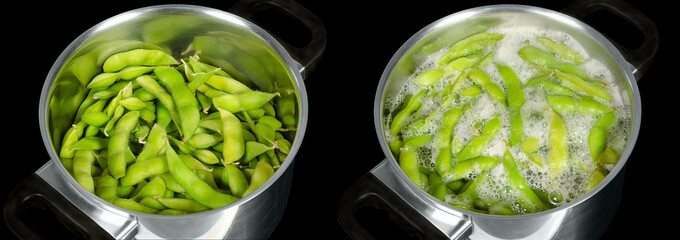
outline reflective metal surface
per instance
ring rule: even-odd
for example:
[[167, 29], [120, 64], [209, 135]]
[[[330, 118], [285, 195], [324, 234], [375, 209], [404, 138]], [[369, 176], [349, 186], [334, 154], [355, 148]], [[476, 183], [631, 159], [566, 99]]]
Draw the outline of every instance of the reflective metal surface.
[[[451, 238], [463, 238], [469, 235], [469, 239], [576, 239], [597, 238], [604, 230], [616, 211], [620, 197], [624, 166], [634, 146], [639, 132], [641, 116], [640, 96], [634, 75], [636, 69], [624, 59], [619, 51], [601, 34], [587, 25], [573, 18], [551, 10], [529, 6], [515, 5], [494, 5], [465, 10], [445, 17], [427, 26], [413, 36], [397, 51], [384, 70], [376, 95], [374, 109], [375, 126], [383, 151], [388, 158], [371, 171], [441, 230]], [[499, 25], [506, 22], [561, 31], [572, 35], [587, 50], [589, 55], [603, 63], [614, 72], [616, 84], [624, 86], [621, 95], [628, 98], [628, 106], [631, 116], [631, 130], [627, 145], [618, 163], [601, 183], [590, 192], [578, 199], [563, 206], [534, 214], [515, 216], [502, 216], [482, 214], [455, 208], [434, 198], [413, 184], [399, 167], [396, 159], [389, 149], [385, 134], [385, 101], [398, 93], [404, 83], [422, 62], [428, 54], [443, 48], [464, 37]]]
[[[37, 173], [113, 236], [117, 238], [265, 238], [272, 232], [283, 215], [290, 187], [294, 157], [301, 144], [307, 122], [307, 98], [301, 74], [302, 68], [273, 37], [257, 26], [235, 15], [211, 8], [189, 5], [161, 5], [137, 9], [114, 16], [94, 26], [75, 39], [62, 53], [51, 68], [43, 87], [39, 112], [42, 137], [51, 159]], [[72, 123], [78, 107], [87, 94], [87, 90], [81, 82], [94, 76], [105, 59], [114, 53], [135, 48], [154, 48], [166, 50], [178, 59], [197, 53], [202, 60], [221, 68], [237, 79], [251, 87], [266, 91], [281, 93], [282, 97], [292, 97], [297, 103], [297, 128], [290, 153], [273, 177], [251, 194], [231, 204], [221, 208], [194, 214], [175, 216], [164, 216], [139, 213], [120, 208], [100, 199], [80, 186], [68, 173], [58, 159], [59, 142]]]

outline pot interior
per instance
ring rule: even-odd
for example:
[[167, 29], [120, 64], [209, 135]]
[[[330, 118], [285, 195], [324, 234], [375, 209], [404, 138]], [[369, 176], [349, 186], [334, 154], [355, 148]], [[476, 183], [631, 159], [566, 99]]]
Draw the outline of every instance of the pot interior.
[[[427, 26], [410, 38], [395, 54], [384, 71], [377, 91], [374, 112], [376, 129], [384, 152], [395, 169], [399, 169], [398, 160], [392, 152], [388, 143], [392, 137], [390, 131], [390, 122], [396, 107], [393, 100], [403, 97], [403, 86], [411, 79], [413, 74], [423, 71], [432, 61], [429, 56], [449, 47], [454, 43], [468, 36], [494, 28], [507, 27], [516, 27], [521, 31], [525, 29], [543, 29], [565, 33], [573, 37], [585, 51], [588, 57], [598, 61], [608, 68], [611, 74], [606, 80], [618, 86], [618, 95], [622, 98], [624, 114], [629, 114], [629, 131], [623, 141], [627, 142], [621, 153], [620, 159], [607, 176], [597, 187], [575, 201], [562, 206], [577, 204], [597, 192], [617, 175], [625, 163], [633, 147], [638, 134], [640, 118], [640, 97], [631, 67], [613, 45], [602, 35], [584, 23], [560, 13], [545, 9], [528, 6], [512, 5], [496, 5], [470, 9], [453, 14], [439, 20]], [[436, 200], [410, 181], [403, 171], [397, 171], [396, 174], [409, 183], [422, 196]]]
[[60, 149], [60, 143], [65, 133], [71, 126], [78, 108], [89, 93], [85, 85], [92, 77], [101, 72], [101, 66], [106, 58], [116, 53], [138, 48], [153, 49], [160, 49], [172, 54], [177, 60], [197, 54], [200, 60], [224, 70], [234, 78], [254, 89], [270, 92], [279, 92], [282, 98], [291, 98], [295, 103], [297, 123], [300, 124], [300, 85], [302, 80], [293, 61], [276, 41], [260, 28], [238, 17], [213, 9], [187, 5], [160, 5], [133, 10], [110, 18], [88, 30], [71, 43], [54, 64], [46, 80], [41, 103], [41, 126], [45, 142], [53, 157], [58, 156], [52, 149]]

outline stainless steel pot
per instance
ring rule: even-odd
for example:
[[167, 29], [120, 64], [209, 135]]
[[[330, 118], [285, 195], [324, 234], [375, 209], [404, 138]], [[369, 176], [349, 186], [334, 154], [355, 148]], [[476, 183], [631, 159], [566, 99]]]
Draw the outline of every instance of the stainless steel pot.
[[[51, 159], [13, 191], [5, 206], [5, 219], [11, 230], [23, 238], [39, 238], [23, 222], [20, 215], [23, 210], [40, 202], [49, 209], [69, 228], [78, 235], [87, 235], [92, 238], [113, 238], [117, 239], [138, 238], [144, 239], [155, 238], [235, 238], [242, 239], [265, 238], [271, 234], [282, 217], [288, 197], [292, 178], [295, 155], [301, 145], [307, 123], [308, 105], [303, 79], [317, 63], [325, 47], [325, 28], [317, 18], [294, 1], [241, 1], [231, 9], [245, 17], [206, 7], [190, 5], [158, 5], [132, 10], [112, 17], [90, 28], [71, 43], [56, 60], [45, 81], [39, 106], [40, 128], [45, 146]], [[239, 80], [264, 91], [278, 91], [294, 99], [297, 105], [297, 128], [290, 153], [273, 177], [251, 194], [224, 207], [200, 213], [176, 216], [165, 216], [140, 213], [121, 208], [102, 200], [79, 185], [69, 174], [59, 160], [57, 150], [63, 135], [72, 122], [77, 108], [88, 93], [78, 79], [92, 77], [100, 67], [103, 59], [116, 52], [137, 48], [161, 47], [179, 57], [195, 36], [208, 36], [213, 44], [207, 44], [199, 55], [204, 60], [223, 69]], [[312, 40], [303, 48], [286, 48], [277, 39], [255, 24], [244, 19], [267, 7], [282, 11], [303, 23], [312, 33]], [[73, 62], [81, 62], [79, 71], [73, 71]]]
[[[338, 220], [349, 235], [357, 239], [373, 239], [370, 231], [358, 223], [354, 214], [364, 208], [376, 208], [386, 212], [407, 232], [424, 239], [595, 239], [603, 233], [617, 209], [620, 199], [625, 164], [635, 144], [641, 122], [641, 100], [636, 82], [653, 59], [658, 43], [658, 34], [653, 23], [626, 4], [606, 0], [604, 5], [580, 4], [567, 8], [572, 11], [589, 11], [598, 6], [630, 14], [623, 17], [632, 19], [646, 36], [641, 51], [625, 51], [626, 57], [605, 36], [581, 21], [562, 13], [537, 7], [520, 5], [495, 5], [473, 8], [452, 14], [430, 24], [411, 37], [393, 56], [384, 71], [377, 89], [374, 108], [375, 129], [386, 158], [347, 190], [341, 198], [338, 207]], [[595, 189], [578, 199], [560, 207], [533, 214], [514, 216], [503, 216], [483, 214], [455, 208], [433, 197], [414, 184], [399, 167], [398, 162], [389, 149], [385, 132], [386, 100], [398, 94], [404, 83], [424, 60], [430, 49], [442, 49], [462, 38], [508, 21], [521, 25], [561, 31], [573, 35], [590, 54], [615, 72], [616, 84], [623, 85], [621, 94], [628, 98], [627, 106], [632, 114], [627, 145], [617, 165]]]

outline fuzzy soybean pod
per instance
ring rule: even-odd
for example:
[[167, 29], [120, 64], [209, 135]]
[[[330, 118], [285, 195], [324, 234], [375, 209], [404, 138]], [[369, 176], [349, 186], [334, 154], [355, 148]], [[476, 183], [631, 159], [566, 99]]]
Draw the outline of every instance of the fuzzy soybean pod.
[[576, 113], [589, 115], [592, 116], [599, 116], [606, 113], [614, 111], [613, 109], [594, 100], [590, 99], [576, 99], [571, 97], [558, 95], [550, 95], [546, 98], [548, 103], [555, 112], [563, 116]]
[[95, 160], [94, 154], [94, 150], [77, 150], [73, 159], [73, 175], [75, 180], [82, 186], [91, 193], [95, 193], [95, 188], [94, 181], [92, 177], [92, 171], [91, 173], [92, 166]]
[[213, 104], [215, 107], [224, 109], [229, 111], [233, 113], [244, 111], [252, 110], [260, 108], [265, 104], [274, 98], [277, 94], [258, 91], [252, 91], [238, 94], [230, 94], [228, 93], [218, 97], [213, 98]]
[[415, 83], [422, 87], [429, 87], [440, 81], [440, 80], [444, 75], [445, 71], [442, 69], [430, 69], [432, 70], [428, 70], [424, 71], [416, 76], [413, 80]]
[[118, 73], [106, 72], [104, 72], [97, 75], [88, 83], [87, 88], [103, 88], [108, 87], [115, 83], [119, 78], [119, 77]]
[[157, 212], [157, 210], [152, 208], [147, 207], [133, 200], [124, 198], [115, 198], [112, 202], [114, 205], [130, 210], [137, 212], [145, 213], [149, 213], [152, 214]]
[[164, 194], [166, 190], [166, 186], [164, 180], [159, 177], [154, 177], [134, 195], [130, 198], [131, 200], [138, 201], [148, 196], [159, 196], [164, 195]]
[[496, 158], [488, 156], [479, 156], [474, 158], [463, 161], [457, 162], [453, 165], [452, 169], [449, 175], [443, 176], [449, 181], [455, 181], [477, 175], [484, 171], [492, 168], [499, 162]]
[[144, 179], [152, 176], [162, 174], [168, 172], [168, 168], [166, 160], [164, 155], [159, 155], [140, 162], [136, 162], [127, 168], [125, 176], [120, 178], [120, 182], [121, 186], [131, 186], [138, 183]]
[[86, 129], [87, 123], [81, 120], [77, 123], [72, 125], [67, 131], [64, 136], [61, 144], [60, 155], [61, 159], [73, 158], [75, 154], [75, 151], [69, 148], [70, 145], [78, 141], [81, 137]]
[[421, 105], [421, 100], [427, 91], [426, 92], [425, 88], [412, 97], [411, 97], [405, 106], [400, 112], [396, 114], [392, 120], [390, 127], [391, 133], [396, 136], [401, 130], [407, 117], [417, 110]]
[[457, 163], [480, 156], [484, 147], [492, 140], [501, 127], [501, 122], [498, 117], [494, 117], [494, 118], [487, 120], [482, 129], [480, 134], [472, 138], [463, 148], [456, 157], [455, 160]]
[[567, 73], [575, 75], [583, 79], [587, 79], [591, 82], [600, 82], [597, 80], [593, 80], [589, 78], [585, 72], [581, 68], [574, 64], [567, 62], [563, 62], [559, 60], [552, 54], [537, 47], [533, 46], [525, 46], [519, 50], [518, 54], [526, 61], [536, 65], [545, 67]]
[[149, 92], [156, 96], [161, 103], [161, 105], [157, 106], [157, 122], [162, 126], [167, 127], [169, 124], [169, 119], [167, 119], [168, 114], [171, 119], [175, 124], [179, 124], [179, 116], [173, 100], [171, 95], [165, 91], [163, 87], [154, 79], [150, 76], [144, 75], [137, 78], [136, 81], [145, 89]]
[[400, 167], [404, 172], [417, 186], [421, 187], [424, 183], [422, 179], [420, 174], [419, 169], [417, 158], [417, 153], [416, 149], [410, 148], [403, 148], [400, 152], [398, 161]]
[[[239, 199], [239, 198], [219, 192], [213, 189], [209, 184], [205, 182], [185, 164], [183, 160], [180, 158], [172, 147], [166, 147], [166, 158], [168, 165], [168, 169], [175, 180], [193, 199], [202, 204], [213, 209], [218, 208], [231, 203]], [[165, 146], [170, 146], [168, 142]]]
[[506, 97], [504, 92], [502, 88], [493, 82], [491, 81], [490, 77], [487, 73], [480, 69], [476, 68], [470, 68], [467, 73], [467, 77], [474, 83], [484, 89], [487, 94], [493, 99], [506, 106]]
[[456, 59], [448, 63], [443, 67], [441, 68], [445, 71], [444, 72], [448, 73], [456, 71], [462, 71], [477, 64], [484, 56], [483, 52], [478, 52], [480, 53], [477, 53], [462, 57]]
[[131, 111], [124, 114], [119, 120], [109, 140], [108, 149], [108, 164], [109, 170], [112, 176], [117, 179], [122, 177], [125, 175], [126, 167], [126, 151], [128, 150], [129, 136], [130, 132], [137, 124], [140, 115], [139, 111]]
[[567, 87], [576, 91], [584, 92], [590, 96], [598, 98], [607, 102], [613, 102], [613, 97], [605, 89], [597, 85], [586, 81], [579, 77], [575, 75], [564, 72], [559, 71], [555, 71], [554, 76], [561, 81], [562, 84]]
[[183, 135], [183, 141], [190, 139], [193, 135], [198, 126], [200, 119], [199, 103], [192, 92], [187, 86], [181, 73], [172, 67], [158, 67], [154, 69], [154, 74], [158, 77], [160, 82], [169, 90], [176, 107], [179, 119], [179, 126]]
[[236, 165], [230, 164], [226, 164], [221, 174], [221, 182], [228, 186], [234, 196], [239, 197], [243, 197], [246, 190], [249, 186], [248, 181], [246, 177], [240, 169]]
[[240, 121], [234, 114], [227, 110], [218, 107], [222, 123], [223, 147], [222, 151], [223, 159], [223, 164], [228, 164], [239, 160], [245, 153], [245, 143], [243, 137], [243, 129], [241, 125]]
[[118, 180], [107, 174], [106, 175], [102, 175], [97, 181], [97, 183], [95, 187], [95, 194], [102, 199], [108, 202], [112, 202], [115, 198], [117, 198], [116, 194], [116, 190], [118, 182]]
[[107, 58], [104, 62], [102, 66], [104, 72], [116, 72], [128, 66], [136, 65], [151, 66], [174, 65], [179, 63], [172, 56], [161, 50], [147, 49], [134, 49], [129, 51], [117, 53]]
[[[588, 138], [589, 151], [593, 160], [597, 160], [605, 148], [606, 144], [607, 136], [609, 127], [613, 125], [616, 120], [616, 116], [614, 112], [609, 112], [599, 117], [594, 125], [590, 130]], [[76, 163], [74, 159], [74, 164]], [[75, 171], [75, 165], [74, 166]]]
[[535, 193], [526, 182], [525, 178], [523, 177], [518, 169], [513, 157], [509, 149], [506, 150], [503, 156], [503, 165], [506, 171], [508, 178], [510, 187], [517, 191], [518, 196], [520, 200], [519, 203], [523, 210], [521, 212], [527, 213], [531, 213], [541, 211], [547, 208]]
[[216, 133], [208, 134], [210, 133], [202, 133], [198, 134], [194, 134], [194, 136], [188, 140], [186, 142], [190, 145], [198, 149], [203, 149], [208, 148], [218, 143], [223, 141], [223, 137], [222, 134]]
[[513, 146], [516, 144], [521, 142], [524, 134], [523, 129], [523, 124], [520, 112], [521, 108], [525, 102], [524, 92], [521, 80], [517, 76], [511, 68], [501, 64], [496, 64], [499, 73], [503, 79], [506, 87], [508, 108], [510, 115], [510, 145]]
[[269, 179], [274, 175], [275, 171], [271, 165], [265, 161], [258, 161], [250, 181], [250, 184], [243, 193], [243, 196], [246, 196], [254, 191], [265, 183]]
[[493, 33], [485, 33], [477, 33], [461, 40], [453, 44], [438, 60], [438, 65], [442, 66], [442, 65], [446, 64], [455, 59], [475, 53], [476, 53], [494, 44], [505, 36], [503, 34]]
[[146, 143], [144, 145], [141, 152], [137, 155], [137, 162], [142, 162], [153, 157], [158, 155], [164, 147], [166, 142], [167, 134], [164, 128], [158, 124], [154, 124], [149, 132]]
[[454, 128], [458, 121], [462, 115], [463, 111], [463, 107], [460, 107], [451, 109], [444, 113], [442, 120], [442, 123], [439, 128], [435, 134], [434, 140], [439, 150], [436, 160], [435, 165], [435, 171], [441, 176], [447, 176], [451, 171], [453, 156], [451, 146], [452, 137]]
[[67, 148], [70, 150], [100, 150], [107, 147], [108, 145], [108, 140], [107, 138], [95, 137], [83, 137], [83, 138], [72, 144]]
[[228, 93], [236, 94], [241, 93], [252, 91], [248, 86], [244, 84], [239, 81], [232, 78], [218, 75], [214, 75], [207, 79], [205, 83], [210, 86], [218, 90]]
[[555, 55], [565, 59], [573, 61], [577, 64], [581, 64], [584, 63], [584, 59], [575, 51], [565, 44], [557, 42], [549, 38], [545, 37], [537, 37], [537, 41], [543, 45], [546, 49]]
[[566, 126], [561, 117], [556, 113], [549, 110], [551, 119], [550, 121], [548, 134], [549, 146], [550, 144], [548, 155], [549, 171], [549, 175], [553, 178], [557, 177], [563, 173], [567, 167], [568, 155], [568, 135]]
[[174, 209], [179, 210], [190, 213], [203, 211], [211, 209], [208, 207], [203, 205], [196, 201], [191, 199], [179, 198], [165, 198], [158, 196], [153, 197], [160, 202], [164, 206], [170, 209]]

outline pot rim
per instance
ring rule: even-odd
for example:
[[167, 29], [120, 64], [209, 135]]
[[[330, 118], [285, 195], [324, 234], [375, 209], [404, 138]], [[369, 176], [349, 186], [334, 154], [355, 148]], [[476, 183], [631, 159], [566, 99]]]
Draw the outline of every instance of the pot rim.
[[[265, 30], [253, 23], [232, 13], [209, 7], [187, 4], [161, 4], [138, 8], [123, 12], [104, 20], [89, 28], [70, 43], [57, 58], [49, 71], [42, 89], [38, 114], [41, 133], [45, 147], [52, 160], [62, 167], [57, 167], [60, 174], [70, 186], [76, 190], [86, 199], [98, 206], [110, 210], [122, 211], [130, 215], [144, 216], [146, 218], [177, 219], [199, 217], [229, 208], [241, 205], [260, 195], [277, 181], [293, 165], [294, 158], [301, 145], [307, 124], [308, 108], [307, 95], [301, 73], [302, 65], [292, 58], [284, 46]], [[160, 215], [137, 212], [119, 207], [100, 198], [94, 194], [86, 190], [68, 173], [59, 160], [59, 156], [53, 146], [50, 134], [47, 130], [48, 110], [52, 87], [61, 69], [69, 58], [81, 45], [100, 33], [114, 26], [125, 24], [131, 19], [170, 12], [188, 14], [207, 17], [217, 21], [235, 25], [247, 30], [260, 38], [269, 45], [282, 60], [294, 81], [297, 94], [298, 110], [298, 127], [289, 153], [283, 163], [273, 176], [257, 189], [243, 198], [222, 207], [201, 212], [182, 215]]]
[[[634, 74], [634, 67], [626, 61], [618, 49], [602, 34], [587, 24], [577, 19], [562, 13], [552, 10], [535, 6], [515, 4], [498, 4], [475, 7], [456, 12], [429, 24], [410, 37], [395, 53], [388, 63], [380, 79], [377, 89], [374, 102], [374, 122], [379, 142], [390, 166], [412, 191], [427, 202], [441, 210], [453, 214], [458, 214], [462, 213], [467, 216], [500, 219], [524, 219], [544, 216], [571, 208], [589, 199], [609, 184], [619, 173], [623, 168], [634, 147], [640, 129], [641, 111], [640, 94]], [[558, 207], [535, 213], [520, 215], [494, 215], [474, 212], [454, 207], [435, 198], [413, 183], [400, 168], [385, 139], [385, 131], [382, 112], [385, 98], [385, 88], [392, 71], [401, 60], [404, 55], [423, 38], [435, 30], [446, 26], [453, 22], [480, 14], [496, 13], [498, 12], [525, 14], [535, 14], [550, 18], [580, 30], [596, 40], [608, 51], [619, 66], [621, 72], [628, 84], [631, 100], [631, 129], [629, 138], [625, 148], [620, 157], [619, 161], [602, 182], [589, 192], [573, 201]]]

